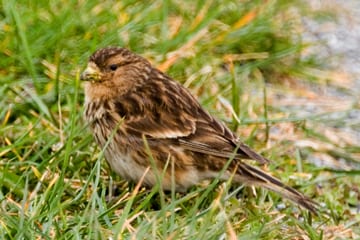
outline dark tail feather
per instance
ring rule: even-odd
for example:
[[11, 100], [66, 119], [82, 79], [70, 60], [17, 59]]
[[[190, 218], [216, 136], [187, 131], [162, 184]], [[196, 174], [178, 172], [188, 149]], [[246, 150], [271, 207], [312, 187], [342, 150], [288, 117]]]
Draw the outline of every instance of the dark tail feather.
[[279, 180], [256, 168], [251, 166], [244, 163], [239, 163], [237, 171], [241, 177], [241, 180], [244, 180], [244, 183], [246, 183], [263, 187], [273, 191], [279, 194], [284, 197], [289, 199], [307, 209], [316, 214], [318, 213], [318, 203], [309, 198], [305, 196], [301, 193], [290, 187], [286, 185]]

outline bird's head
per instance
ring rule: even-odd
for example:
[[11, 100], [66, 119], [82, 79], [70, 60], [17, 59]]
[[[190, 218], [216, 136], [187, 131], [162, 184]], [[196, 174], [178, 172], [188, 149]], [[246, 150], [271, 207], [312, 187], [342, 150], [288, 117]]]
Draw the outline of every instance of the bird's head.
[[133, 53], [127, 49], [123, 48], [115, 47], [107, 47], [98, 50], [90, 56], [88, 64], [86, 68], [81, 75], [80, 79], [84, 81], [89, 81], [94, 84], [110, 81], [114, 82], [119, 81], [125, 81], [130, 78], [133, 79], [138, 79], [139, 76], [143, 76], [145, 71], [150, 68], [150, 63], [145, 59], [140, 56]]

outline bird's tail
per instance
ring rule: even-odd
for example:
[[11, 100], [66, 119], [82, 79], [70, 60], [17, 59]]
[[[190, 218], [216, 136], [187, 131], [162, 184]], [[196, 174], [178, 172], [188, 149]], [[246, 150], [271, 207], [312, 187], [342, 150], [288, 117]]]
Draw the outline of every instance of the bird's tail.
[[318, 204], [314, 201], [296, 190], [286, 185], [279, 180], [260, 170], [256, 168], [245, 163], [240, 163], [238, 166], [237, 171], [240, 176], [240, 180], [246, 184], [254, 185], [263, 187], [273, 191], [288, 199], [289, 199], [307, 209], [314, 213], [318, 213]]

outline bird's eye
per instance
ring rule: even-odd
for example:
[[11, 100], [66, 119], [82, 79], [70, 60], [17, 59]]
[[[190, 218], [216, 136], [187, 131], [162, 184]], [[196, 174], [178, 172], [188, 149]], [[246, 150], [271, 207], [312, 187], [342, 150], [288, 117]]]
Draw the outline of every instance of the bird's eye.
[[113, 64], [109, 66], [110, 70], [115, 71], [117, 69], [118, 65], [114, 64]]

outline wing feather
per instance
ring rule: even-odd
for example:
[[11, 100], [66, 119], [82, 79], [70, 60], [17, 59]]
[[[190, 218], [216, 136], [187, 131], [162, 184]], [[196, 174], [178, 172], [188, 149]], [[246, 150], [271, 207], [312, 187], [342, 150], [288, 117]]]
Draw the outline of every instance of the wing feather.
[[[130, 113], [125, 115], [125, 126], [128, 131], [137, 132], [139, 135], [144, 134], [148, 137], [155, 139], [164, 139], [168, 138], [177, 140], [179, 145], [188, 150], [195, 152], [212, 155], [226, 159], [232, 158], [239, 159], [252, 159], [262, 164], [269, 162], [269, 160], [256, 153], [238, 139], [225, 125], [208, 114], [191, 94], [188, 90], [159, 71], [154, 70], [151, 77], [153, 81], [142, 87], [122, 96], [125, 100], [118, 99], [117, 106], [122, 111], [126, 110]], [[127, 106], [123, 106], [122, 102], [132, 103]]]

